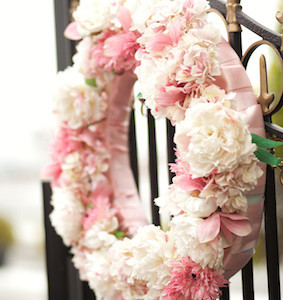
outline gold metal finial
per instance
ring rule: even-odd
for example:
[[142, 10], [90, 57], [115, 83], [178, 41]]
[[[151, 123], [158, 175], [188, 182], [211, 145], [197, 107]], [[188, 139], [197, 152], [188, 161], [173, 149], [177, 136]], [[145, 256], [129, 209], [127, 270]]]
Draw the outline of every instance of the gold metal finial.
[[227, 0], [226, 8], [227, 10], [226, 20], [228, 24], [228, 31], [231, 32], [242, 32], [241, 27], [237, 20], [236, 13], [236, 11], [238, 11], [242, 9], [242, 5], [241, 7], [240, 2], [242, 0]]
[[276, 16], [277, 21], [281, 24], [281, 31], [282, 29], [281, 38], [281, 52], [283, 52], [283, 11], [277, 11]]
[[266, 60], [264, 55], [261, 55], [260, 58], [260, 93], [258, 97], [257, 98], [258, 103], [260, 103], [263, 113], [267, 113], [265, 112], [269, 111], [269, 106], [270, 106], [274, 99], [274, 94], [272, 93], [268, 93], [268, 86], [267, 75], [266, 64]]

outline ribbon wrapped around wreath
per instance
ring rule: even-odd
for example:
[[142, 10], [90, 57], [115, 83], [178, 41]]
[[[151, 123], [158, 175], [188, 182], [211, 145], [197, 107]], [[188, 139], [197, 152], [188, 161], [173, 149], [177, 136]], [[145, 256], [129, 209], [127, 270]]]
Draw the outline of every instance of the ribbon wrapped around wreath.
[[[67, 246], [71, 246], [74, 264], [79, 269], [81, 280], [87, 280], [99, 299], [216, 299], [221, 293], [220, 288], [228, 284], [228, 279], [246, 264], [253, 254], [259, 233], [263, 208], [264, 176], [265, 166], [257, 159], [265, 148], [264, 131], [261, 109], [257, 103], [247, 76], [237, 56], [228, 43], [221, 39], [218, 31], [206, 18], [207, 2], [203, 0], [166, 0], [144, 1], [136, 0], [116, 1], [82, 0], [73, 15], [75, 20], [66, 30], [66, 37], [79, 40], [73, 66], [58, 74], [54, 113], [58, 121], [58, 128], [55, 139], [51, 144], [52, 163], [45, 171], [52, 179], [53, 188], [51, 222]], [[176, 161], [170, 168], [175, 174], [166, 196], [155, 200], [161, 212], [173, 215], [166, 232], [157, 226], [149, 225], [142, 211], [129, 163], [128, 130], [133, 85], [137, 78], [141, 90], [138, 96], [144, 98], [146, 104], [156, 118], [167, 117], [176, 128], [174, 139], [176, 146]]]

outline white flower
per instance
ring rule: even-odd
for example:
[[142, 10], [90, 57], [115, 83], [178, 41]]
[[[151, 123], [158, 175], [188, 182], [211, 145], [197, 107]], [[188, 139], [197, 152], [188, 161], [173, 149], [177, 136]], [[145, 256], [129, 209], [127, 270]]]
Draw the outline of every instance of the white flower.
[[86, 231], [85, 235], [83, 237], [80, 241], [80, 245], [89, 248], [89, 249], [98, 250], [102, 248], [110, 247], [117, 241], [116, 237], [112, 234], [110, 234], [114, 232], [118, 229], [119, 225], [118, 221], [116, 217], [113, 217], [109, 218], [104, 218], [98, 221], [94, 222], [90, 229]]
[[161, 0], [126, 0], [124, 4], [124, 8], [125, 7], [130, 11], [132, 18], [132, 24], [133, 22], [132, 28], [133, 30], [137, 30], [141, 33], [143, 33], [146, 27], [147, 23], [147, 22], [153, 14], [156, 6]]
[[246, 212], [248, 207], [247, 199], [244, 193], [248, 192], [254, 189], [257, 184], [259, 178], [262, 176], [263, 172], [259, 166], [257, 165], [258, 161], [255, 156], [251, 156], [249, 159], [241, 163], [236, 169], [231, 172], [226, 172], [218, 174], [212, 175], [212, 183], [201, 192], [200, 196], [202, 197], [214, 199], [219, 207], [221, 207], [222, 211], [231, 213], [243, 211]]
[[116, 290], [113, 285], [114, 283], [112, 278], [110, 274], [111, 258], [108, 253], [107, 249], [103, 249], [100, 251], [95, 251], [89, 252], [85, 251], [86, 262], [84, 268], [84, 272], [88, 282], [91, 288], [95, 291], [96, 297], [100, 300], [111, 300], [119, 298], [120, 292]]
[[78, 29], [81, 35], [85, 36], [94, 33], [98, 33], [110, 27], [111, 15], [111, 6], [113, 1], [109, 0], [80, 0], [80, 3], [76, 10], [73, 14], [73, 16], [78, 25]]
[[133, 247], [133, 243], [131, 239], [126, 238], [116, 242], [109, 251], [111, 259], [110, 273], [114, 281], [114, 285], [115, 289], [121, 291], [124, 299], [127, 300], [135, 300], [137, 299], [142, 300], [147, 292], [147, 282], [140, 280], [135, 279], [132, 277], [133, 267], [128, 263], [130, 258], [133, 256], [132, 251]]
[[55, 90], [53, 99], [54, 101], [54, 110], [59, 124], [67, 123], [70, 128], [76, 129], [89, 124], [102, 118], [104, 112], [102, 110], [102, 104], [105, 100], [106, 95], [105, 95], [95, 88], [86, 84], [83, 75], [75, 70], [74, 68], [69, 67], [64, 71], [58, 73], [57, 82], [57, 87]]
[[200, 90], [199, 94], [200, 94], [198, 97], [196, 96], [191, 99], [190, 106], [192, 106], [199, 103], [208, 103], [206, 102], [215, 103], [221, 103], [222, 106], [226, 108], [235, 109], [236, 107], [235, 101], [233, 100], [235, 95], [236, 94], [232, 93], [226, 94], [225, 90], [220, 89], [219, 87], [213, 84], [211, 84], [211, 85], [203, 87]]
[[78, 186], [78, 182], [82, 181], [83, 166], [82, 161], [80, 157], [80, 153], [78, 151], [74, 151], [66, 156], [63, 163], [61, 167], [62, 171], [62, 178], [67, 182], [69, 186], [76, 187]]
[[65, 245], [69, 246], [78, 240], [81, 229], [81, 223], [83, 218], [84, 208], [82, 203], [76, 196], [72, 191], [67, 188], [57, 188], [53, 188], [53, 193], [51, 203], [53, 207], [53, 211], [50, 215], [50, 219], [52, 224], [55, 228], [56, 232], [61, 236], [63, 240]]
[[208, 176], [213, 172], [220, 173], [234, 170], [241, 162], [245, 160], [247, 156], [254, 156], [253, 152], [256, 150], [256, 145], [251, 143], [251, 136], [246, 122], [242, 113], [230, 109], [226, 109], [219, 104], [209, 103], [200, 103], [187, 110], [185, 120], [181, 121], [175, 136], [175, 141], [183, 159], [190, 164], [190, 170], [194, 178]]
[[77, 70], [79, 72], [83, 74], [84, 78], [91, 79], [91, 78], [95, 78], [98, 88], [107, 90], [107, 88], [114, 76], [111, 72], [101, 72], [101, 70], [97, 70], [97, 68], [93, 67], [92, 66], [92, 59], [94, 59], [90, 54], [92, 46], [94, 45], [95, 41], [93, 37], [85, 37], [77, 44], [76, 49], [77, 51], [73, 57], [73, 61], [74, 63], [73, 68]]
[[191, 195], [190, 192], [185, 191], [179, 188], [173, 184], [169, 188], [167, 197], [157, 199], [155, 201], [160, 208], [160, 213], [170, 214], [173, 215], [177, 215], [183, 212], [191, 216], [204, 218], [209, 216], [216, 211], [217, 207], [214, 199], [197, 197]]
[[84, 249], [79, 248], [81, 247], [73, 246], [70, 251], [73, 256], [72, 259], [73, 265], [74, 263], [75, 268], [79, 270], [79, 275], [81, 280], [85, 281], [87, 280], [85, 267], [86, 267], [87, 260]]
[[221, 237], [217, 243], [217, 249], [215, 249], [215, 246], [210, 243], [199, 243], [197, 236], [197, 226], [204, 221], [202, 218], [193, 217], [186, 214], [183, 214], [173, 218], [170, 224], [170, 230], [168, 233], [169, 239], [174, 240], [176, 248], [176, 253], [181, 257], [188, 256], [195, 262], [200, 264], [203, 268], [207, 266], [211, 268], [219, 269], [221, 267], [224, 254], [223, 243]]
[[132, 251], [133, 255], [128, 261], [128, 263], [133, 269], [131, 276], [134, 280], [141, 280], [147, 282], [147, 286], [149, 289], [150, 293], [161, 293], [163, 289], [168, 283], [170, 279], [170, 272], [169, 263], [174, 257], [174, 248], [172, 243], [168, 239], [166, 233], [161, 230], [160, 228], [153, 225], [149, 225], [139, 229], [138, 232], [132, 241], [133, 245]]

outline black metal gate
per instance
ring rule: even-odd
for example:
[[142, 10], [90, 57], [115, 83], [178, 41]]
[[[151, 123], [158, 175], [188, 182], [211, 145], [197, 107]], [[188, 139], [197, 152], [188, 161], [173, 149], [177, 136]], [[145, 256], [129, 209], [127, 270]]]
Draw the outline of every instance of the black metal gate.
[[[74, 268], [71, 261], [71, 257], [61, 239], [55, 232], [50, 223], [49, 216], [52, 209], [50, 202], [51, 196], [51, 191], [49, 182], [44, 182], [43, 187], [45, 228], [46, 236], [46, 250], [49, 300], [87, 300], [96, 299], [86, 282], [79, 281], [78, 273]], [[278, 57], [283, 58], [283, 35], [278, 34], [264, 27], [241, 11], [240, 0], [229, 0], [225, 3], [219, 0], [209, 0], [210, 4], [213, 11], [223, 16], [227, 21], [227, 29], [229, 33], [229, 42], [241, 59], [246, 68], [249, 59], [255, 49], [262, 44], [267, 44], [277, 53]], [[277, 222], [275, 187], [275, 175], [273, 166], [267, 166], [266, 197], [264, 213], [266, 254], [269, 300], [281, 300], [280, 289], [279, 264]], [[54, 0], [55, 11], [58, 71], [63, 70], [72, 63], [72, 59], [75, 49], [74, 43], [64, 38], [63, 33], [70, 20], [70, 8], [72, 4], [70, 0]], [[153, 205], [153, 201], [158, 195], [158, 177], [155, 123], [154, 119], [148, 110], [147, 116], [148, 124], [148, 133], [150, 182], [152, 206], [152, 221], [155, 225], [159, 225], [160, 221], [157, 207]], [[277, 125], [272, 123], [272, 115], [280, 109], [283, 103], [282, 90], [275, 104], [266, 103], [265, 95], [269, 95], [265, 85], [259, 98], [263, 108], [266, 132], [270, 137], [283, 140], [283, 129]], [[243, 300], [254, 300], [253, 264], [252, 258], [242, 271]], [[137, 185], [139, 186], [136, 136], [135, 127], [135, 111], [133, 110], [131, 115], [130, 132], [131, 164]], [[259, 35], [259, 42], [250, 46], [242, 58], [241, 25]], [[174, 129], [167, 120], [167, 155], [169, 163], [175, 161], [173, 139]], [[223, 290], [222, 300], [230, 300], [229, 287]], [[277, 20], [283, 24], [283, 14], [277, 13]], [[172, 179], [172, 175], [168, 169], [170, 183]], [[283, 81], [281, 87], [283, 91]]]

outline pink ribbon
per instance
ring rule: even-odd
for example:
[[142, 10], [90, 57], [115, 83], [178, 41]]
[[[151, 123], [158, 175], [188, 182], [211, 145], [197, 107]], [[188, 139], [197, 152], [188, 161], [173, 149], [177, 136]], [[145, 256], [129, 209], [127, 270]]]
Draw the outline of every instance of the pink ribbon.
[[[265, 133], [261, 108], [257, 101], [252, 89], [251, 84], [243, 67], [237, 55], [228, 43], [223, 38], [219, 46], [219, 51], [218, 56], [220, 61], [221, 71], [221, 76], [218, 77], [214, 83], [219, 86], [227, 92], [232, 92], [236, 93], [235, 99], [237, 104], [237, 110], [246, 114], [249, 130], [254, 133], [264, 137]], [[239, 270], [247, 264], [254, 252], [253, 248], [256, 246], [259, 234], [262, 217], [264, 199], [263, 198], [257, 203], [249, 206], [246, 216], [249, 218], [251, 227], [251, 233], [245, 237], [236, 236], [231, 247], [225, 250], [223, 265], [225, 272], [224, 276], [228, 279], [232, 276]], [[265, 187], [265, 174], [260, 179], [255, 190], [249, 193], [250, 195], [263, 194]], [[260, 166], [265, 172], [265, 165], [261, 163]]]
[[111, 94], [109, 102], [109, 109], [107, 117], [107, 142], [111, 156], [110, 167], [110, 178], [114, 193], [114, 206], [118, 212], [118, 217], [120, 222], [121, 230], [130, 235], [134, 235], [139, 227], [148, 224], [141, 205], [133, 176], [131, 171], [129, 159], [128, 134], [129, 120], [129, 115], [131, 110], [132, 92], [133, 85], [136, 79], [134, 75], [130, 72], [126, 72], [121, 75], [115, 75], [111, 88]]

